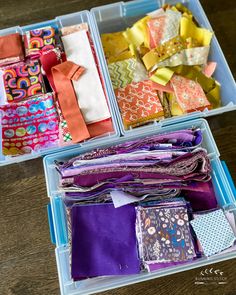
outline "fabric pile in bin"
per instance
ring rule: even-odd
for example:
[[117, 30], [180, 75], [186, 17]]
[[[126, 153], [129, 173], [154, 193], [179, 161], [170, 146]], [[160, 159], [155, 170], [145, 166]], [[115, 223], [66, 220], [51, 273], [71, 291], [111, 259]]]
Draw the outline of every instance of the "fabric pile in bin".
[[[217, 215], [219, 209], [212, 183], [212, 170], [210, 160], [206, 150], [202, 148], [203, 136], [201, 129], [180, 130], [124, 142], [117, 145], [96, 149], [65, 161], [55, 163], [60, 177], [59, 191], [63, 196], [67, 219], [69, 246], [70, 250], [72, 278], [78, 280], [100, 276], [128, 275], [153, 271], [163, 268], [192, 262], [204, 256], [209, 256], [209, 247], [213, 238], [220, 246], [212, 255], [232, 247], [235, 237], [233, 231], [223, 212]], [[222, 240], [217, 229], [207, 240], [202, 236], [205, 229], [213, 229], [216, 222], [220, 224], [219, 228], [228, 227]], [[211, 217], [207, 214], [212, 214], [212, 218], [204, 218], [205, 215]], [[214, 216], [211, 212], [216, 212]]]
[[69, 27], [64, 27], [60, 30], [55, 26], [44, 27], [26, 31], [22, 34], [16, 33], [0, 37], [0, 105], [2, 128], [2, 150], [4, 156], [17, 156], [41, 151], [50, 148], [73, 144], [113, 132], [113, 125], [103, 85], [103, 79], [100, 73], [100, 68], [87, 22]]
[[166, 5], [161, 8], [146, 15], [124, 31], [112, 33], [105, 33], [101, 35], [103, 47], [112, 83], [119, 107], [125, 129], [138, 126], [172, 116], [184, 115], [191, 112], [209, 110], [221, 106], [220, 85], [212, 76], [216, 68], [217, 64], [209, 58], [209, 54], [213, 33], [206, 29], [200, 27], [190, 10], [180, 3], [175, 5]]

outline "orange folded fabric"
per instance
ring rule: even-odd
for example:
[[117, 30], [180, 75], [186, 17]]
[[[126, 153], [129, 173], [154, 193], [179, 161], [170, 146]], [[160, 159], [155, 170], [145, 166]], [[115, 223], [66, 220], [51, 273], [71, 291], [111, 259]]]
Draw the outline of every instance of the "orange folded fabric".
[[4, 36], [0, 36], [0, 65], [2, 65], [14, 63], [23, 60], [24, 56], [24, 52], [23, 48], [22, 39], [21, 35], [18, 33], [8, 35]]
[[76, 143], [91, 137], [85, 122], [82, 114], [80, 110], [76, 95], [72, 84], [72, 80], [77, 81], [86, 69], [70, 61], [66, 61], [53, 67], [52, 72], [54, 82], [57, 92], [59, 103], [63, 116], [67, 123], [69, 131], [71, 135], [73, 143]]

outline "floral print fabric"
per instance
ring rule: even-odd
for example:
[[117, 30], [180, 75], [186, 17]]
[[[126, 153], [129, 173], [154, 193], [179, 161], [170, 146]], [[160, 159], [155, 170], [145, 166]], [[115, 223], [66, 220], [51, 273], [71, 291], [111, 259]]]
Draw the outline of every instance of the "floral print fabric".
[[174, 89], [177, 102], [183, 112], [186, 113], [191, 112], [195, 110], [202, 110], [205, 108], [211, 108], [211, 106], [208, 100], [207, 99], [205, 94], [200, 84], [194, 81], [178, 75], [174, 75], [171, 80], [171, 83]]
[[137, 235], [142, 242], [139, 247], [141, 260], [145, 263], [159, 263], [178, 262], [190, 260], [195, 257], [195, 252], [190, 231], [188, 214], [186, 206], [172, 207], [170, 205], [163, 208], [160, 205], [155, 207], [143, 207], [139, 206], [137, 209]]

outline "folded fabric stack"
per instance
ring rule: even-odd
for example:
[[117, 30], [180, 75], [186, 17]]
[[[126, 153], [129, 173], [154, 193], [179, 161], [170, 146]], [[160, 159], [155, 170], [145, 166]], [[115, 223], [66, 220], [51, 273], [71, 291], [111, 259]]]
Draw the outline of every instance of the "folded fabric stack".
[[[200, 257], [213, 255], [231, 247], [235, 239], [233, 230], [222, 210], [218, 208], [211, 178], [211, 166], [206, 150], [201, 147], [203, 138], [201, 129], [191, 129], [172, 132], [144, 138], [101, 149], [94, 150], [63, 162], [55, 162], [60, 178], [59, 193], [62, 193], [65, 206], [68, 225], [69, 246], [71, 254], [71, 275], [74, 280], [80, 280], [100, 276], [129, 275], [146, 271], [150, 272], [162, 268], [185, 263], [191, 263]], [[223, 237], [218, 236], [218, 229], [213, 230], [216, 223], [220, 224], [219, 231], [228, 228]], [[208, 250], [214, 239], [216, 246], [212, 252]], [[212, 231], [211, 236], [204, 235], [204, 231]]]
[[120, 32], [102, 34], [101, 38], [111, 79], [125, 128], [127, 129], [168, 117], [182, 115], [191, 112], [220, 107], [221, 103], [220, 92], [220, 85], [212, 76], [218, 64], [208, 60], [210, 45], [213, 33], [206, 29], [200, 27], [191, 12], [180, 3], [174, 6], [166, 5], [162, 8], [150, 13], [135, 23], [132, 27]]
[[80, 142], [90, 138], [113, 132], [113, 126], [104, 89], [97, 58], [87, 23], [83, 23], [78, 25], [63, 27], [60, 32], [56, 27], [43, 27], [38, 29], [27, 31], [22, 35], [16, 33], [0, 37], [0, 105], [2, 128], [2, 146], [3, 154], [7, 156], [16, 156], [40, 151], [47, 148]]

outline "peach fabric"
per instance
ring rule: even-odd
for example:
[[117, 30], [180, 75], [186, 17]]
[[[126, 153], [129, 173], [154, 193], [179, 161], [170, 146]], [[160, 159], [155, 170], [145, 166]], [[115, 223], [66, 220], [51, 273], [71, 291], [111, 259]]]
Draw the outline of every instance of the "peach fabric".
[[149, 29], [149, 33], [150, 43], [149, 45], [151, 49], [155, 48], [160, 45], [163, 36], [165, 25], [166, 27], [166, 16], [160, 16], [160, 17], [149, 20], [147, 23]]
[[180, 107], [184, 113], [192, 112], [196, 110], [203, 110], [206, 108], [211, 108], [211, 104], [210, 103], [207, 99], [205, 94], [200, 84], [194, 81], [178, 75], [174, 75], [171, 80], [172, 87], [173, 87], [176, 99], [177, 102]]

